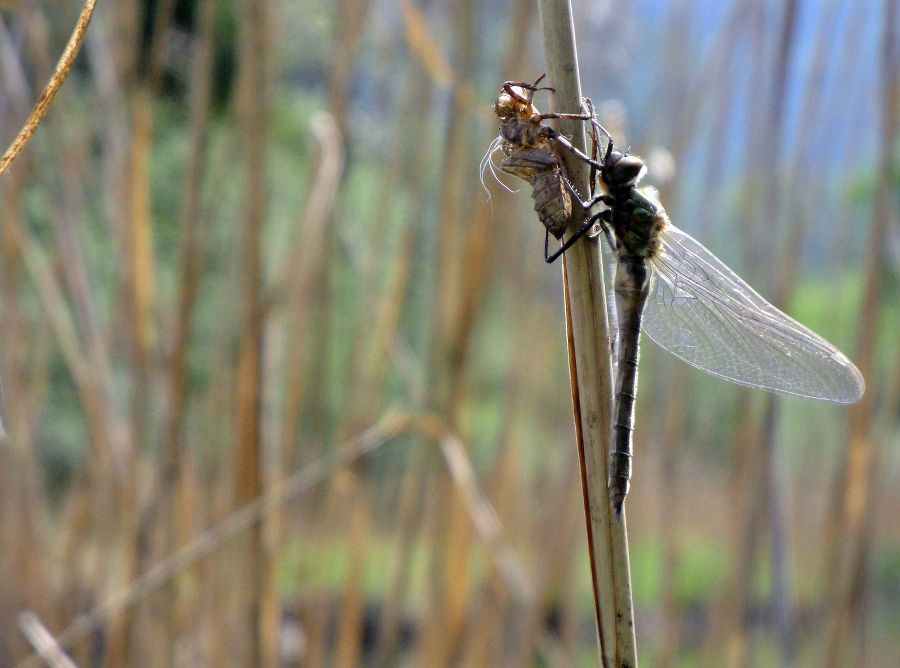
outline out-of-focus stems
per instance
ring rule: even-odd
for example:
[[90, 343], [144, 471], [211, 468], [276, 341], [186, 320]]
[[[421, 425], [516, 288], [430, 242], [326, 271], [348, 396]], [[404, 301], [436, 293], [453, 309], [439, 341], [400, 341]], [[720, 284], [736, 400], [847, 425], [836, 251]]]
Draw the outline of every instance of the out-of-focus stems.
[[[241, 68], [238, 84], [238, 103], [245, 171], [244, 216], [242, 223], [240, 343], [238, 356], [234, 471], [237, 501], [241, 506], [250, 503], [260, 495], [265, 485], [261, 432], [262, 378], [262, 338], [266, 314], [263, 302], [262, 233], [267, 207], [266, 162], [271, 94], [268, 59], [271, 34], [268, 2], [264, 0], [248, 0], [241, 9], [240, 20], [242, 29], [240, 42]], [[243, 621], [251, 637], [249, 653], [242, 659], [249, 665], [277, 665], [277, 635], [280, 622], [280, 604], [274, 585], [272, 546], [265, 542], [262, 527], [256, 524], [249, 532], [244, 564]]]
[[882, 27], [880, 74], [881, 111], [876, 192], [869, 233], [866, 271], [860, 309], [856, 364], [870, 385], [860, 402], [849, 409], [848, 435], [849, 444], [843, 469], [843, 485], [840, 491], [839, 514], [831, 520], [837, 524], [836, 541], [826, 547], [836, 551], [836, 567], [832, 574], [827, 666], [835, 667], [857, 663], [847, 652], [848, 639], [859, 626], [868, 555], [867, 513], [872, 513], [870, 488], [881, 457], [881, 448], [872, 436], [872, 425], [878, 398], [876, 355], [877, 338], [882, 319], [884, 285], [887, 278], [885, 250], [891, 230], [897, 227], [896, 185], [897, 143], [900, 108], [900, 67], [897, 2], [885, 0]]

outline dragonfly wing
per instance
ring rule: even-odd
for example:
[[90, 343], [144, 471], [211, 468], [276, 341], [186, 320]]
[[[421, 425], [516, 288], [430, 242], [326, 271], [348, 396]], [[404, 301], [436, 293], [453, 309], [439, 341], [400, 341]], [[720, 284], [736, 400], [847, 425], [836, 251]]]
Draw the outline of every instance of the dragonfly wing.
[[659, 345], [693, 366], [741, 385], [809, 399], [845, 404], [856, 403], [864, 392], [864, 381], [858, 369], [834, 346], [769, 303], [702, 245], [678, 228], [668, 225], [662, 233], [662, 250], [653, 261], [655, 273], [645, 309], [643, 330]]

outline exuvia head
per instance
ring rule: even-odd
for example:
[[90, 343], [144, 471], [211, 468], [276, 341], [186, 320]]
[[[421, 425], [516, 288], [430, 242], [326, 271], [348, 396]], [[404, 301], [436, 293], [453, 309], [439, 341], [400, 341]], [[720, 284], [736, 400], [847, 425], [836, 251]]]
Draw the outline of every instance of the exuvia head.
[[604, 181], [611, 186], [631, 187], [636, 185], [641, 179], [646, 171], [644, 163], [640, 157], [613, 150], [606, 161], [604, 169]]
[[544, 78], [546, 74], [541, 74], [533, 84], [508, 81], [504, 83], [494, 107], [495, 113], [501, 118], [508, 118], [515, 115], [522, 119], [529, 119], [540, 114], [533, 104], [534, 93], [543, 90], [554, 92], [554, 88], [537, 86]]
[[495, 113], [501, 118], [510, 118], [515, 116], [527, 118], [538, 113], [531, 103], [527, 98], [523, 89], [517, 87], [511, 86], [509, 90], [503, 90], [495, 101], [494, 108]]

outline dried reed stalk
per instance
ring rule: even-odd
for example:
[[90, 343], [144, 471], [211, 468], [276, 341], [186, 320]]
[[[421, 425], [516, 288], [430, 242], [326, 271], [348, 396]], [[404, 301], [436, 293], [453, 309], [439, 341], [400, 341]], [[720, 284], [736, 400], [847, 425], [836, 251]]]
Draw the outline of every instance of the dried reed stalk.
[[61, 649], [47, 628], [33, 612], [25, 611], [19, 613], [17, 621], [20, 628], [44, 661], [52, 668], [77, 668], [76, 664]]
[[[400, 480], [400, 498], [395, 520], [400, 533], [395, 541], [397, 557], [390, 576], [374, 653], [376, 666], [391, 666], [396, 664], [403, 607], [410, 585], [415, 546], [424, 510], [422, 499], [428, 479], [428, 466], [424, 449], [417, 446]], [[421, 234], [421, 227], [416, 219], [404, 221], [398, 250], [392, 259], [390, 273], [375, 310], [375, 325], [364, 352], [359, 352], [359, 360], [362, 365], [360, 389], [350, 388], [350, 402], [357, 420], [368, 409], [361, 401], [383, 382], [387, 360], [396, 335], [410, 278], [413, 274], [416, 246]], [[410, 154], [396, 153], [387, 170], [375, 209], [374, 253], [376, 257], [383, 257], [386, 223], [396, 207], [395, 196], [402, 184], [408, 184], [409, 192], [418, 200], [412, 208], [416, 211], [425, 209], [428, 190], [425, 183], [430, 156], [427, 151], [416, 150]], [[408, 146], [419, 146], [427, 141], [427, 125], [428, 115], [422, 107], [423, 100], [429, 98], [432, 86], [421, 63], [413, 59], [406, 74], [407, 79], [392, 136], [407, 136]], [[421, 405], [421, 397], [414, 396], [413, 405]]]
[[404, 605], [410, 586], [415, 545], [425, 508], [423, 500], [430, 481], [427, 475], [426, 453], [424, 448], [416, 447], [402, 477], [399, 502], [396, 514], [399, 535], [394, 542], [398, 558], [389, 582], [380, 620], [380, 627], [376, 637], [376, 645], [372, 665], [386, 668], [398, 664], [397, 652], [400, 640], [400, 629]]
[[[337, 448], [331, 457], [315, 461], [299, 470], [287, 478], [269, 487], [264, 494], [230, 514], [219, 523], [190, 541], [164, 560], [154, 565], [127, 586], [109, 596], [89, 612], [79, 616], [55, 637], [55, 643], [63, 650], [70, 648], [109, 621], [144, 599], [180, 573], [221, 548], [226, 543], [248, 531], [285, 504], [323, 480], [334, 471], [370, 454], [409, 428], [412, 421], [409, 417], [395, 412], [388, 412], [381, 417], [378, 422]], [[35, 654], [21, 662], [17, 668], [27, 668], [38, 665], [39, 657]]]
[[[625, 513], [618, 517], [609, 502], [607, 487], [607, 468], [610, 446], [613, 385], [603, 272], [599, 244], [585, 241], [568, 250], [563, 266], [570, 370], [577, 441], [581, 466], [589, 549], [591, 561], [601, 662], [605, 665], [623, 667], [637, 666]], [[571, 9], [569, 0], [541, 0], [540, 6], [548, 80], [556, 90], [553, 101], [559, 111], [581, 109], [581, 94]], [[568, 175], [582, 194], [589, 193], [586, 165], [565, 154]], [[562, 121], [559, 127], [564, 134], [571, 135], [574, 145], [583, 150], [586, 144], [582, 124]], [[576, 215], [569, 225], [581, 224]]]
[[[42, 482], [45, 477], [38, 455], [38, 420], [48, 386], [51, 335], [45, 331], [36, 342], [39, 353], [35, 355], [22, 345], [8, 345], [2, 352], [3, 370], [0, 408], [8, 422], [0, 427], [0, 537], [3, 547], [0, 557], [0, 571], [17, 574], [5, 584], [1, 615], [10, 620], [16, 608], [25, 605], [37, 611], [51, 626], [58, 623], [58, 609], [51, 591], [46, 586], [46, 575], [54, 561], [44, 538], [45, 519], [52, 510], [52, 505], [44, 493]], [[0, 200], [0, 237], [4, 245], [3, 265], [0, 269], [0, 293], [4, 310], [2, 337], [6, 342], [23, 342], [32, 336], [24, 312], [22, 259], [7, 238], [7, 225], [23, 226], [21, 199], [25, 196], [28, 170], [16, 170], [9, 175], [3, 184]], [[28, 650], [27, 644], [10, 628], [0, 639], [10, 656], [20, 656]]]
[[[310, 118], [310, 129], [318, 148], [318, 158], [313, 168], [313, 174], [307, 197], [302, 209], [297, 215], [298, 224], [282, 262], [275, 288], [276, 293], [283, 294], [286, 307], [285, 322], [280, 335], [297, 342], [285, 347], [284, 368], [284, 395], [281, 419], [280, 449], [283, 465], [290, 468], [296, 460], [299, 431], [299, 418], [303, 413], [307, 387], [311, 374], [306, 373], [310, 352], [314, 346], [310, 323], [317, 322], [315, 315], [321, 287], [318, 280], [326, 270], [324, 266], [328, 261], [328, 245], [332, 234], [329, 229], [344, 163], [344, 150], [343, 139], [333, 116], [324, 111]], [[296, 257], [305, 257], [309, 260], [297, 266]]]
[[[436, 277], [428, 374], [431, 390], [428, 399], [453, 433], [462, 433], [463, 407], [466, 396], [466, 363], [472, 340], [473, 316], [488, 287], [484, 278], [493, 262], [482, 240], [487, 223], [485, 219], [486, 207], [477, 207], [469, 193], [477, 192], [476, 175], [469, 167], [475, 163], [472, 136], [465, 125], [473, 91], [467, 83], [476, 77], [480, 43], [475, 39], [477, 11], [473, 0], [453, 5], [451, 30], [459, 47], [453, 86], [441, 157], [444, 169], [440, 183], [440, 209], [437, 238]], [[465, 631], [467, 616], [475, 592], [469, 561], [474, 536], [461, 489], [442, 476], [437, 487], [441, 510], [431, 532], [434, 576], [430, 580], [430, 597], [426, 632], [419, 648], [422, 659], [427, 665], [443, 665], [451, 661]]]
[[900, 64], [897, 57], [900, 40], [897, 2], [885, 0], [882, 26], [880, 71], [881, 115], [879, 128], [877, 182], [866, 256], [866, 270], [860, 308], [856, 361], [861, 372], [869, 382], [869, 388], [859, 403], [849, 408], [848, 433], [849, 447], [842, 468], [843, 485], [838, 489], [832, 504], [839, 512], [829, 519], [835, 526], [836, 541], [826, 546], [835, 552], [835, 562], [829, 583], [831, 600], [826, 665], [834, 667], [857, 663], [860, 659], [849, 654], [847, 646], [849, 638], [862, 626], [859, 620], [866, 579], [868, 544], [868, 516], [872, 514], [871, 487], [884, 448], [871, 436], [876, 406], [875, 379], [877, 374], [876, 359], [877, 340], [884, 310], [883, 296], [888, 273], [884, 252], [891, 230], [896, 229], [898, 216], [894, 178], [897, 155], [896, 140], [900, 126]]
[[[208, 217], [201, 214], [201, 193], [208, 155], [208, 137], [211, 106], [214, 24], [216, 3], [212, 0], [202, 0], [197, 8], [198, 20], [196, 41], [192, 47], [192, 63], [189, 88], [189, 128], [190, 146], [181, 214], [181, 234], [176, 297], [167, 322], [169, 363], [165, 380], [165, 399], [167, 406], [162, 432], [162, 451], [159, 459], [158, 472], [160, 479], [157, 508], [149, 507], [146, 515], [152, 518], [167, 518], [168, 527], [164, 548], [169, 554], [188, 541], [194, 517], [192, 499], [199, 484], [196, 473], [196, 459], [183, 432], [188, 403], [188, 357], [190, 345], [190, 334], [208, 242]], [[173, 580], [167, 592], [168, 600], [164, 634], [160, 643], [166, 648], [174, 648], [179, 634], [190, 634], [191, 602], [187, 601], [177, 580]], [[171, 653], [167, 659], [173, 663], [176, 659]]]
[[[759, 482], [764, 487], [763, 496], [768, 509], [771, 573], [771, 601], [776, 645], [779, 653], [778, 663], [791, 664], [794, 660], [794, 598], [787, 560], [788, 528], [786, 514], [787, 495], [785, 462], [778, 445], [776, 432], [780, 405], [773, 394], [767, 394], [765, 398], [761, 455], [767, 469]], [[780, 9], [779, 23], [777, 27], [777, 50], [773, 56], [774, 73], [767, 91], [767, 106], [763, 126], [768, 133], [779, 137], [783, 134], [785, 100], [788, 94], [787, 85], [788, 65], [794, 52], [796, 30], [797, 0], [784, 0]], [[773, 267], [775, 276], [771, 286], [773, 304], [783, 307], [796, 278], [795, 263], [791, 259], [797, 256], [804, 226], [801, 218], [793, 220], [783, 258], [777, 257], [776, 244], [770, 244], [764, 266]], [[764, 192], [770, 219], [764, 228], [775, 239], [783, 226], [779, 223], [784, 219], [780, 162], [782, 157], [777, 154], [771, 157], [772, 165], [764, 171]]]
[[338, 628], [332, 665], [336, 668], [352, 668], [359, 665], [363, 640], [364, 588], [363, 576], [372, 520], [367, 491], [362, 477], [351, 471], [346, 471], [335, 477], [336, 499], [341, 502], [342, 523], [346, 528], [346, 537], [349, 544], [348, 562], [338, 614]]
[[0, 179], [32, 136], [48, 111], [49, 107], [62, 84], [66, 79], [83, 42], [85, 33], [90, 22], [97, 0], [86, 0], [69, 41], [51, 77], [24, 126], [0, 159]]
[[[755, 419], [734, 421], [731, 440], [735, 444], [730, 477], [734, 500], [732, 505], [731, 568], [728, 581], [714, 605], [713, 622], [707, 637], [706, 660], [716, 662], [724, 660], [731, 665], [744, 665], [750, 650], [750, 640], [745, 621], [749, 609], [753, 576], [758, 561], [759, 537], [761, 531], [759, 507], [765, 502], [760, 483], [763, 473], [761, 432]], [[708, 104], [734, 82], [734, 51], [743, 39], [754, 38], [760, 42], [760, 20], [758, 8], [745, 0], [739, 0], [734, 3], [704, 73], [697, 77], [698, 83], [709, 87], [702, 101], [696, 100], [697, 104]], [[726, 105], [717, 104], [714, 124], [717, 130], [709, 146], [721, 145], [727, 133], [728, 111]], [[763, 91], [764, 51], [754, 48], [753, 72], [758, 88], [754, 95], [761, 99]], [[753, 123], [751, 136], [747, 138], [748, 153], [752, 154], [762, 135], [760, 113], [750, 116]], [[746, 390], [739, 390], [735, 411], [737, 415], [750, 415], [753, 406], [752, 397]], [[750, 238], [751, 233], [749, 217], [743, 215], [741, 233]], [[719, 171], [717, 162], [714, 158], [709, 161], [709, 173]], [[690, 123], [695, 119], [685, 119], [683, 127], [690, 127], [696, 132], [698, 126]], [[712, 189], [706, 189], [705, 194], [713, 194]], [[750, 176], [751, 185], [757, 185]]]
[[[238, 109], [244, 158], [245, 179], [242, 254], [240, 337], [237, 379], [234, 470], [236, 499], [240, 505], [248, 504], [260, 496], [266, 486], [261, 438], [262, 374], [262, 343], [266, 315], [263, 302], [262, 233], [267, 205], [266, 160], [271, 95], [269, 59], [271, 32], [268, 1], [253, 0], [244, 3], [240, 15], [241, 28]], [[244, 558], [247, 587], [243, 589], [242, 616], [250, 635], [250, 651], [245, 660], [261, 665], [276, 665], [278, 655], [277, 634], [280, 623], [280, 601], [274, 588], [274, 556], [260, 526], [256, 525], [249, 531]]]

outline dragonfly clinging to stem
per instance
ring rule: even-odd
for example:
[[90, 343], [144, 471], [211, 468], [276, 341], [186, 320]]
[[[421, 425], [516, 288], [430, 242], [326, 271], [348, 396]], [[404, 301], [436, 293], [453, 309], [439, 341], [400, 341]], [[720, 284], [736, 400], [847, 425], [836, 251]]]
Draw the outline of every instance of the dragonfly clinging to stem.
[[[622, 509], [630, 481], [640, 330], [646, 332], [656, 343], [684, 361], [704, 371], [743, 386], [811, 400], [846, 405], [859, 401], [866, 387], [860, 371], [836, 347], [765, 300], [709, 250], [672, 224], [652, 190], [637, 187], [647, 170], [640, 157], [615, 150], [611, 135], [594, 119], [592, 106], [586, 98], [584, 114], [539, 114], [531, 102], [541, 78], [533, 84], [506, 82], [494, 108], [501, 119], [499, 143], [507, 157], [500, 168], [532, 182], [535, 207], [548, 233], [560, 240], [571, 213], [571, 196], [587, 211], [599, 203], [607, 207], [592, 216], [551, 257], [545, 241], [545, 259], [550, 263], [598, 222], [615, 256], [616, 385], [609, 476], [610, 499], [618, 514]], [[576, 118], [590, 122], [595, 157], [602, 133], [607, 142], [603, 157], [597, 161], [574, 148], [566, 139], [542, 123], [545, 118]], [[558, 153], [567, 149], [592, 166], [591, 188], [596, 176], [599, 195], [582, 200], [567, 179]]]
[[608, 207], [589, 219], [601, 223], [616, 259], [614, 286], [617, 325], [615, 408], [613, 422], [613, 445], [609, 473], [610, 498], [619, 513], [629, 488], [640, 332], [644, 331], [659, 345], [686, 362], [706, 372], [744, 386], [807, 399], [838, 404], [855, 404], [866, 389], [862, 375], [849, 359], [830, 343], [768, 302], [705, 247], [672, 224], [652, 190], [637, 187], [647, 169], [639, 157], [614, 150], [612, 137], [598, 124], [594, 123], [594, 146], [598, 145], [597, 128], [607, 136], [607, 147], [599, 169], [599, 182], [606, 194], [595, 198]]

